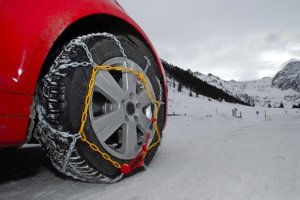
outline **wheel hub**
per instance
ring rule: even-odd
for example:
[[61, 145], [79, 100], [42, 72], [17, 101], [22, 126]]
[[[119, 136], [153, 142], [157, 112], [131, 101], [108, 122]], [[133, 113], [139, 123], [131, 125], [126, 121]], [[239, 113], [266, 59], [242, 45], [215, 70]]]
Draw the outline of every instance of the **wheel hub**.
[[126, 111], [128, 115], [133, 115], [135, 112], [135, 106], [132, 102], [128, 102], [126, 106]]

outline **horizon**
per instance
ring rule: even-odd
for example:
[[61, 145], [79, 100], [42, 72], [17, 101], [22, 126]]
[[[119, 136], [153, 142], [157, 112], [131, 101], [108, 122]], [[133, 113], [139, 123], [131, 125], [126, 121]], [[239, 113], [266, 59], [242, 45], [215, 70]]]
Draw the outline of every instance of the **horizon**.
[[283, 69], [288, 64], [292, 62], [299, 62], [300, 60], [298, 59], [292, 59], [282, 64], [281, 70], [280, 68], [273, 76], [265, 76], [254, 79], [246, 80], [238, 80], [232, 79], [228, 80], [221, 77], [216, 74], [210, 73], [211, 72], [207, 73], [203, 73], [199, 71], [195, 71], [189, 68], [183, 68], [180, 66], [173, 63], [169, 62], [166, 60], [162, 58], [160, 59], [168, 63], [169, 64], [173, 65], [182, 69], [186, 71], [189, 70], [193, 72], [194, 73], [200, 73], [204, 75], [209, 76], [209, 74], [213, 74], [212, 75], [217, 77], [221, 79], [221, 80], [228, 81], [245, 82], [250, 81], [254, 81], [263, 79], [267, 78], [271, 78], [273, 79], [277, 73]]

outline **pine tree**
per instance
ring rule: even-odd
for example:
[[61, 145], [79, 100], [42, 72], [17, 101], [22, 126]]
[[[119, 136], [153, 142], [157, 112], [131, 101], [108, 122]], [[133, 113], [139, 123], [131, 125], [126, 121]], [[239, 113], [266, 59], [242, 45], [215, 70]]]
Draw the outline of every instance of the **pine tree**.
[[279, 107], [280, 108], [284, 108], [284, 106], [282, 102], [281, 103]]
[[192, 97], [192, 95], [193, 97], [192, 92], [190, 88], [189, 96]]
[[272, 108], [271, 104], [268, 104], [268, 108]]
[[296, 104], [292, 106], [293, 110], [295, 108], [300, 108], [300, 102], [299, 105], [296, 105]]
[[180, 82], [178, 85], [178, 92], [181, 92], [182, 90], [182, 84]]

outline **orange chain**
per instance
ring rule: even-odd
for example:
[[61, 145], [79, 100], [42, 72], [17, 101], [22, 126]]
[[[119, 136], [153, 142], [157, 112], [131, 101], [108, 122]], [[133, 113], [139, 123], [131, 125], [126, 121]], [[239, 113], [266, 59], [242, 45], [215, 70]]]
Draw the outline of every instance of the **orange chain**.
[[[88, 88], [87, 94], [85, 100], [85, 106], [82, 115], [81, 120], [81, 124], [79, 132], [81, 140], [89, 145], [90, 148], [94, 151], [100, 154], [101, 157], [111, 163], [114, 167], [121, 169], [122, 165], [118, 162], [112, 159], [110, 155], [100, 150], [100, 148], [95, 144], [89, 141], [84, 131], [84, 129], [86, 122], [88, 114], [88, 109], [91, 101], [91, 97], [93, 92], [94, 84], [97, 72], [101, 70], [111, 71], [114, 70], [134, 74], [137, 78], [144, 86], [146, 90], [147, 95], [152, 102], [153, 103], [157, 106], [157, 108], [154, 114], [154, 119], [156, 120], [152, 120], [155, 126], [155, 130], [157, 137], [157, 141], [152, 144], [146, 149], [142, 149], [142, 156], [144, 159], [147, 153], [147, 152], [157, 146], [160, 142], [161, 138], [159, 130], [157, 123], [157, 119], [159, 111], [161, 104], [161, 102], [156, 100], [153, 96], [150, 89], [147, 81], [144, 74], [133, 69], [127, 67], [115, 66], [114, 67], [110, 66], [95, 66], [93, 69], [89, 83]], [[127, 166], [129, 166], [126, 164], [122, 164]]]

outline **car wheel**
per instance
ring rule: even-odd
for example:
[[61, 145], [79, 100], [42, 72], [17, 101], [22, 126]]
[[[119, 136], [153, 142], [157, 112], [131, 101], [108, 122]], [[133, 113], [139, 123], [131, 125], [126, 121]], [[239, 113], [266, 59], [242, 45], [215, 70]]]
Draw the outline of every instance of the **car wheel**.
[[[131, 173], [136, 166], [132, 166], [140, 158], [146, 165], [150, 163], [157, 151], [158, 145], [161, 135], [163, 120], [163, 106], [159, 107], [150, 96], [159, 102], [163, 102], [161, 82], [162, 78], [152, 55], [143, 43], [135, 37], [126, 35], [115, 36], [107, 33], [99, 33], [77, 37], [62, 48], [56, 59], [52, 62], [50, 70], [40, 82], [36, 101], [39, 121], [36, 129], [35, 136], [42, 144], [55, 168], [64, 174], [80, 180], [92, 182], [113, 182], [120, 179], [122, 172]], [[95, 66], [113, 66], [112, 70], [93, 70]], [[84, 139], [80, 130], [82, 126], [83, 113], [86, 109], [85, 121], [83, 129]], [[131, 72], [136, 72], [144, 74], [144, 82]], [[153, 146], [147, 153], [145, 157], [140, 157], [146, 148]], [[92, 73], [94, 73], [94, 84], [92, 88], [90, 82]], [[90, 102], [85, 101], [90, 90]], [[131, 166], [129, 172], [126, 167]]]

